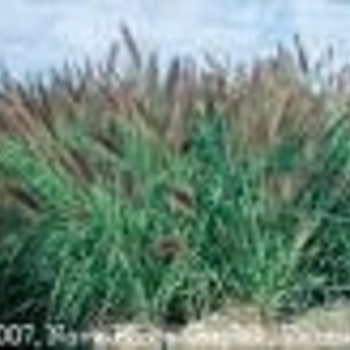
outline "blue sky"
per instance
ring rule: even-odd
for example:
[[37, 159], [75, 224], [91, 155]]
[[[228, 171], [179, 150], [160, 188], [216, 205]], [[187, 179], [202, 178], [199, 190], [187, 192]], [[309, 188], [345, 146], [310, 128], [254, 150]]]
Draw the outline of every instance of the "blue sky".
[[0, 60], [15, 72], [43, 70], [50, 66], [58, 64], [65, 58], [78, 59], [86, 55], [98, 58], [105, 52], [110, 41], [119, 37], [118, 29], [120, 21], [128, 23], [144, 49], [156, 48], [166, 57], [179, 53], [189, 53], [200, 57], [205, 50], [220, 55], [227, 53], [234, 62], [246, 59], [274, 47], [277, 41], [291, 42], [292, 34], [299, 32], [311, 53], [315, 55], [332, 43], [342, 59], [350, 58], [350, 41], [347, 37], [350, 30], [350, 1], [342, 0], [12, 0], [0, 7]]

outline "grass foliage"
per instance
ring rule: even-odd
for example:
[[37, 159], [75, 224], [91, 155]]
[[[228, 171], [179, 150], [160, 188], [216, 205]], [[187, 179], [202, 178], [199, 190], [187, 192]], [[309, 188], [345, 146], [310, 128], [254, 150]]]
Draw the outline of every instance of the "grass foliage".
[[333, 298], [346, 298], [350, 283], [350, 178], [350, 122], [347, 104], [349, 98], [344, 71], [315, 92], [312, 83], [317, 70], [311, 70], [299, 45], [296, 54], [282, 49], [273, 57], [257, 63], [249, 69], [232, 72], [208, 57], [208, 68], [198, 69], [192, 62], [176, 59], [165, 73], [160, 71], [155, 54], [147, 60], [143, 58], [128, 31], [124, 27], [123, 32], [132, 57], [127, 73], [116, 64], [117, 47], [113, 47], [107, 61], [94, 69], [87, 63], [84, 69], [68, 65], [59, 73], [53, 72], [49, 83], [38, 81], [24, 85], [4, 76], [0, 102], [0, 307], [2, 320], [60, 321], [79, 326], [133, 320], [167, 323], [183, 323], [218, 309], [233, 301], [252, 305], [265, 315], [295, 311], [324, 302], [324, 290]]

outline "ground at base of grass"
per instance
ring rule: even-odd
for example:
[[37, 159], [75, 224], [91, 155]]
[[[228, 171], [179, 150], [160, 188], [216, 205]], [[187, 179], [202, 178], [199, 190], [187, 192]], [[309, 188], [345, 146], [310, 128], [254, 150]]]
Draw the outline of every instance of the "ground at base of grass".
[[119, 349], [128, 350], [152, 350], [156, 349], [177, 350], [234, 350], [247, 349], [251, 350], [274, 349], [284, 350], [305, 349], [311, 350], [348, 349], [350, 345], [350, 305], [338, 302], [327, 307], [313, 309], [302, 315], [288, 322], [260, 322], [249, 309], [234, 309], [221, 313], [214, 314], [197, 322], [193, 322], [177, 332], [166, 331], [152, 326], [132, 324], [112, 326], [113, 332], [100, 330], [95, 333], [95, 350], [115, 350]]

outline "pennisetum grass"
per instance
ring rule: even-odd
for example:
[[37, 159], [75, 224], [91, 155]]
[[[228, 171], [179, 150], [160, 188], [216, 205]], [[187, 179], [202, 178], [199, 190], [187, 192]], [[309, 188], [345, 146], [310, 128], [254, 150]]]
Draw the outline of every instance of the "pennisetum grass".
[[[349, 95], [344, 76], [335, 77], [342, 85], [335, 95], [333, 86], [316, 93], [312, 87], [312, 67], [298, 38], [294, 52], [280, 47], [277, 54], [239, 73], [229, 71], [210, 57], [208, 67], [197, 67], [191, 62], [175, 58], [165, 73], [159, 68], [156, 54], [145, 59], [128, 29], [123, 25], [122, 32], [133, 63], [125, 73], [118, 64], [119, 45], [114, 44], [105, 62], [94, 68], [89, 61], [82, 68], [67, 64], [62, 71], [53, 71], [50, 78], [25, 84], [4, 77], [0, 94], [0, 307], [2, 320], [61, 321], [81, 326], [107, 322], [139, 320], [152, 322], [183, 323], [218, 309], [230, 300], [251, 304], [266, 315], [300, 310], [325, 301], [319, 295], [333, 286], [350, 286], [350, 246], [348, 237], [350, 206], [349, 178], [350, 154]], [[346, 292], [338, 292], [334, 298], [347, 297]]]

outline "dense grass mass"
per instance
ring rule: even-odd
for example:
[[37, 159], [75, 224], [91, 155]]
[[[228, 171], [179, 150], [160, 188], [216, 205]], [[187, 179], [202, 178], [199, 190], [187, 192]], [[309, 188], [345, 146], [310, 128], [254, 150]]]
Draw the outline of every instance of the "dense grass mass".
[[2, 320], [59, 321], [82, 327], [106, 323], [138, 320], [165, 324], [184, 323], [233, 303], [253, 305], [260, 314], [269, 317], [297, 312], [335, 299], [348, 297], [350, 282], [350, 127], [348, 82], [346, 70], [328, 80], [317, 80], [318, 90], [314, 89], [320, 67], [310, 67], [300, 45], [294, 53], [281, 48], [276, 55], [259, 62], [249, 69], [231, 71], [208, 57], [208, 67], [197, 68], [192, 61], [175, 59], [167, 72], [159, 70], [156, 54], [146, 59], [140, 53], [129, 33], [124, 29], [126, 43], [132, 55], [131, 65], [122, 68], [118, 65], [116, 45], [104, 64], [93, 68], [87, 63], [84, 68], [67, 66], [61, 72], [52, 72], [50, 80], [21, 84], [4, 75], [0, 99], [0, 307]]

